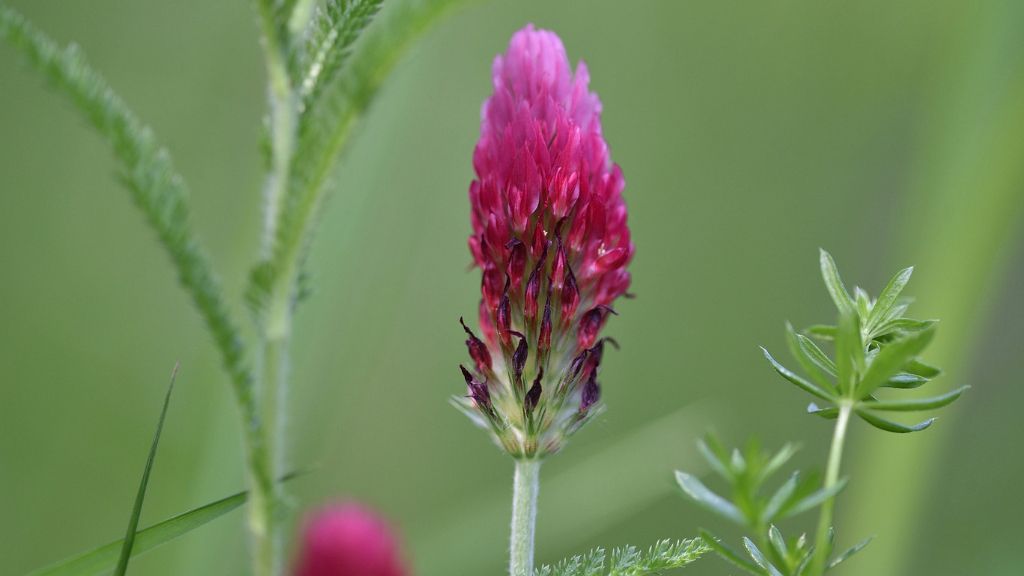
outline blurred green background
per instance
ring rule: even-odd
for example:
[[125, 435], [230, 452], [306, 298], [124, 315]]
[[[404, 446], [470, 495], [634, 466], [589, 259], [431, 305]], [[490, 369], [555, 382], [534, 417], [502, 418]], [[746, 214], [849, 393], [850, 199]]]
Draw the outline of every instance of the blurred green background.
[[[478, 297], [478, 272], [467, 272], [468, 186], [480, 104], [490, 91], [490, 60], [526, 21], [558, 31], [574, 60], [585, 58], [604, 105], [605, 134], [624, 172], [636, 245], [634, 300], [624, 302], [606, 330], [624, 345], [608, 358], [604, 379], [609, 412], [544, 467], [538, 557], [544, 563], [587, 548], [691, 535], [702, 525], [738, 540], [738, 535], [678, 496], [670, 479], [673, 468], [703, 471], [692, 441], [710, 426], [734, 444], [756, 434], [772, 449], [791, 439], [803, 444], [799, 465], [821, 467], [830, 424], [804, 415], [805, 396], [772, 374], [756, 346], [783, 352], [783, 321], [802, 325], [831, 320], [832, 310], [817, 273], [817, 247], [831, 249], [847, 281], [877, 292], [896, 269], [915, 263], [916, 316], [944, 319], [928, 359], [949, 369], [936, 387], [973, 383], [974, 389], [925, 433], [899, 438], [856, 424], [847, 469], [854, 481], [838, 505], [842, 543], [879, 536], [842, 574], [1019, 575], [1022, 454], [1024, 275], [1024, 5], [1016, 0], [811, 2], [667, 1], [657, 2], [486, 2], [470, 5], [432, 30], [392, 76], [344, 160], [312, 257], [316, 291], [296, 317], [289, 461], [320, 470], [290, 485], [299, 506], [355, 497], [378, 507], [399, 526], [417, 575], [500, 574], [504, 571], [511, 463], [446, 402], [463, 388], [456, 366], [466, 358], [457, 317], [473, 314]], [[169, 373], [176, 359], [183, 365], [144, 510], [144, 525], [242, 488], [239, 424], [217, 356], [161, 250], [115, 179], [110, 154], [71, 109], [4, 45], [0, 57], [0, 573], [14, 575], [121, 536]], [[247, 1], [18, 0], [10, 2], [63, 42], [73, 39], [170, 148], [192, 189], [195, 220], [233, 296], [240, 295], [256, 252], [261, 181], [257, 140], [265, 98], [255, 20]], [[241, 511], [132, 562], [134, 574], [244, 574], [247, 568]], [[709, 575], [730, 573], [720, 560], [708, 557], [689, 572]], [[783, 527], [792, 532], [813, 526], [808, 516]]]

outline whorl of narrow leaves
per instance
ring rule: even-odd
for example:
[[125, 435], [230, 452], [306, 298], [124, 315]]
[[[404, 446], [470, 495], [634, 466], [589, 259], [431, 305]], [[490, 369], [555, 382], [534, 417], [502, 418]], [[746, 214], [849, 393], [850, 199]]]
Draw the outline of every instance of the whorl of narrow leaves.
[[800, 514], [814, 508], [843, 489], [845, 480], [830, 489], [821, 488], [817, 475], [794, 472], [773, 490], [767, 489], [766, 484], [789, 460], [796, 452], [796, 447], [788, 444], [775, 453], [763, 451], [753, 440], [743, 451], [738, 449], [728, 450], [712, 435], [708, 434], [696, 444], [712, 470], [728, 484], [727, 498], [716, 494], [695, 476], [681, 471], [676, 471], [676, 480], [686, 497], [702, 507], [753, 532], [759, 532], [775, 522]]
[[613, 550], [608, 561], [604, 548], [597, 548], [585, 554], [571, 557], [556, 564], [543, 566], [535, 572], [535, 576], [640, 576], [660, 574], [667, 570], [681, 568], [695, 561], [711, 549], [701, 538], [678, 540], [661, 540], [646, 550], [631, 546], [627, 546]]
[[239, 332], [221, 295], [221, 288], [205, 253], [196, 239], [191, 227], [186, 186], [175, 170], [167, 151], [157, 143], [150, 130], [140, 122], [97, 72], [91, 68], [74, 44], [63, 49], [10, 8], [0, 4], [0, 36], [23, 53], [29, 63], [45, 75], [56, 89], [67, 96], [93, 127], [108, 141], [121, 168], [120, 177], [172, 260], [182, 284], [190, 294], [212, 334], [234, 386], [234, 391], [242, 406], [252, 406], [250, 370], [245, 362]]
[[[348, 139], [351, 128], [367, 109], [383, 83], [413, 41], [460, 0], [417, 0], [397, 6], [361, 42], [360, 48], [349, 57], [338, 60], [330, 82], [318, 80], [317, 97], [306, 105], [298, 119], [297, 137], [289, 183], [279, 216], [270, 257], [253, 269], [247, 296], [249, 303], [258, 313], [262, 313], [271, 296], [293, 291], [300, 276], [307, 248], [314, 234], [315, 221], [322, 205], [327, 182]], [[354, 12], [357, 2], [366, 21], [347, 29], [354, 43], [376, 9], [370, 3], [351, 0], [350, 12]]]
[[882, 430], [897, 433], [915, 432], [928, 428], [936, 419], [930, 418], [914, 425], [904, 425], [879, 416], [878, 412], [914, 412], [941, 408], [957, 400], [969, 386], [964, 386], [943, 394], [926, 398], [892, 399], [875, 397], [880, 388], [903, 389], [920, 387], [939, 374], [939, 370], [917, 359], [934, 337], [937, 322], [910, 319], [903, 316], [911, 301], [899, 296], [912, 275], [913, 268], [903, 269], [892, 278], [877, 299], [872, 300], [864, 290], [856, 287], [852, 296], [844, 286], [832, 256], [822, 249], [820, 257], [821, 273], [827, 289], [840, 315], [836, 326], [815, 326], [807, 330], [809, 335], [834, 343], [834, 361], [806, 335], [797, 333], [788, 323], [786, 329], [787, 342], [791, 353], [806, 374], [806, 378], [784, 367], [763, 348], [763, 353], [774, 370], [786, 380], [826, 403], [820, 406], [816, 403], [809, 404], [808, 412], [830, 420], [837, 417], [840, 405], [849, 405], [861, 419]]

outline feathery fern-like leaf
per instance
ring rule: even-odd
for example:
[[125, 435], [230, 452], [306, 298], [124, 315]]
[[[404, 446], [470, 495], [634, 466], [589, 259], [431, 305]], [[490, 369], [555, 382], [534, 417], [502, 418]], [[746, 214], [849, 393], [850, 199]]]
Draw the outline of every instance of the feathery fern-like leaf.
[[[316, 100], [316, 106], [308, 107], [300, 117], [288, 188], [275, 228], [275, 237], [269, 258], [256, 266], [253, 270], [247, 295], [250, 305], [259, 313], [264, 312], [268, 302], [290, 307], [294, 302], [284, 296], [293, 293], [308, 246], [314, 233], [315, 222], [322, 205], [327, 181], [354, 125], [370, 105], [384, 81], [414, 40], [461, 0], [416, 0], [400, 6], [389, 12], [388, 17], [373, 29], [337, 76]], [[287, 313], [283, 310], [268, 311], [272, 316]]]
[[303, 55], [302, 63], [299, 71], [301, 75], [294, 83], [299, 87], [302, 109], [313, 107], [318, 96], [340, 75], [351, 52], [352, 46], [377, 13], [384, 0], [328, 0], [324, 6], [316, 8]]
[[677, 540], [660, 540], [646, 550], [631, 546], [614, 549], [606, 563], [606, 554], [604, 548], [597, 548], [585, 554], [568, 558], [554, 565], [545, 565], [536, 571], [537, 576], [643, 576], [659, 574], [667, 570], [681, 568], [697, 560], [711, 549], [701, 538]]
[[159, 145], [150, 130], [140, 122], [100, 76], [89, 66], [76, 46], [72, 45], [62, 48], [11, 8], [0, 3], [0, 37], [22, 53], [30, 64], [44, 75], [58, 91], [65, 95], [110, 145], [121, 168], [120, 177], [170, 257], [181, 283], [190, 294], [213, 337], [233, 384], [235, 393], [243, 407], [252, 405], [250, 370], [245, 362], [241, 338], [228, 308], [222, 299], [220, 284], [191, 227], [186, 186], [174, 167], [167, 151]]

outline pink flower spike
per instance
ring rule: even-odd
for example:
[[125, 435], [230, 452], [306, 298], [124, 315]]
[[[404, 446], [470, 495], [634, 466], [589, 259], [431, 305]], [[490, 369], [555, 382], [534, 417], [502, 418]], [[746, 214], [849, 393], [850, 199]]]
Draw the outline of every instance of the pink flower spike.
[[327, 506], [313, 513], [306, 521], [299, 558], [294, 572], [294, 576], [406, 576], [408, 572], [400, 559], [397, 542], [389, 525], [372, 511], [354, 502]]
[[452, 400], [490, 433], [499, 445], [515, 457], [539, 458], [558, 450], [566, 439], [602, 409], [595, 360], [585, 378], [566, 372], [575, 358], [600, 341], [610, 305], [627, 291], [631, 279], [627, 268], [635, 253], [627, 220], [622, 171], [613, 163], [602, 132], [600, 99], [589, 89], [590, 75], [583, 62], [573, 68], [560, 38], [554, 33], [528, 25], [514, 34], [505, 52], [495, 57], [492, 68], [493, 92], [482, 107], [480, 136], [471, 158], [475, 177], [469, 188], [471, 235], [468, 244], [474, 261], [483, 273], [480, 327], [494, 366], [486, 381], [491, 404], [487, 410], [463, 396]]

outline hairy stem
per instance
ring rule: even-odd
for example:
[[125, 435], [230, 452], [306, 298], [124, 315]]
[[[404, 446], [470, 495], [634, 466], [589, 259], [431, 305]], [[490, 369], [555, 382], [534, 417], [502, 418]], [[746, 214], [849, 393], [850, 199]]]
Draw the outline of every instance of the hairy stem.
[[534, 563], [534, 547], [537, 506], [537, 497], [539, 490], [539, 473], [541, 464], [540, 460], [517, 459], [515, 464], [510, 546], [510, 576], [532, 576]]
[[[825, 489], [833, 488], [839, 480], [839, 475], [847, 428], [852, 409], [852, 404], [845, 402], [840, 404], [828, 460], [824, 485]], [[819, 576], [824, 574], [831, 547], [829, 540], [829, 534], [833, 524], [833, 515], [835, 498], [834, 494], [822, 504], [815, 541], [815, 548], [809, 574], [813, 576]]]
[[[286, 313], [276, 322], [262, 321], [260, 329], [259, 421], [253, 424], [249, 463], [253, 495], [250, 511], [250, 524], [253, 540], [253, 571], [256, 576], [277, 576], [282, 568], [283, 535], [281, 524], [283, 513], [283, 500], [277, 479], [282, 473], [284, 434], [283, 424], [288, 373], [291, 315]], [[263, 25], [264, 45], [268, 81], [271, 151], [271, 163], [264, 190], [264, 223], [261, 240], [262, 258], [269, 258], [273, 252], [279, 218], [290, 177], [295, 141], [297, 111], [296, 96], [289, 78], [285, 50], [288, 40], [276, 25], [270, 3], [259, 1]], [[290, 292], [277, 296], [286, 302], [281, 308], [289, 310]]]

